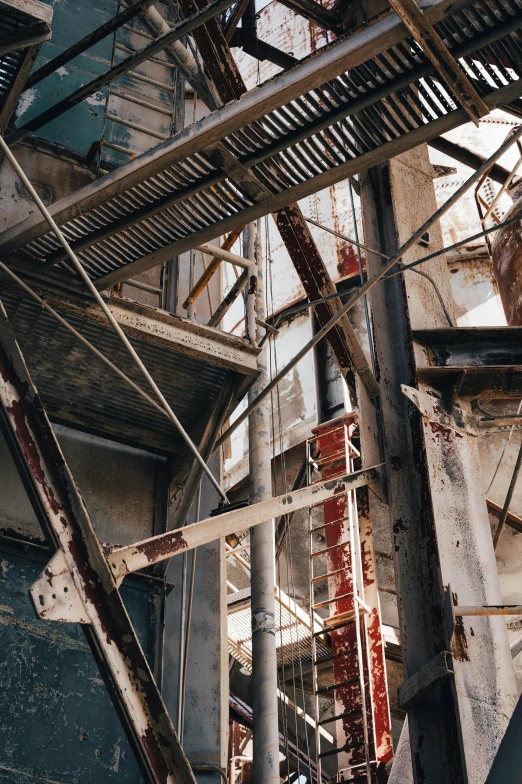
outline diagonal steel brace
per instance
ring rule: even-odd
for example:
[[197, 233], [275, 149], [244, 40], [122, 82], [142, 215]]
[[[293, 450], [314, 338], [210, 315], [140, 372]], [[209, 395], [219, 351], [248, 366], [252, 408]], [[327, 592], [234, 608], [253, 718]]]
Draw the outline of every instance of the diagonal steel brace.
[[[71, 474], [31, 378], [0, 300], [0, 424], [39, 522], [51, 547], [60, 554], [61, 569], [57, 575], [45, 569], [36, 586], [52, 584], [55, 599], [62, 598], [60, 620], [81, 623], [115, 706], [148, 784], [195, 784], [193, 773], [181, 747], [156, 684], [125, 607], [82, 498]], [[45, 617], [44, 596], [36, 589], [32, 593], [37, 614]]]
[[467, 75], [446, 46], [425, 13], [420, 9], [415, 0], [390, 0], [390, 4], [411, 34], [421, 46], [426, 56], [455, 96], [472, 121], [477, 125], [479, 119], [488, 114], [490, 110]]

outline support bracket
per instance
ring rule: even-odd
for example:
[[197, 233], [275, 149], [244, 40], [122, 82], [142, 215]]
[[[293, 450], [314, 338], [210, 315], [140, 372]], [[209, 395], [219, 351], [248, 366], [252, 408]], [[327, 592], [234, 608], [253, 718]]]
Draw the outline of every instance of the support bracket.
[[475, 424], [474, 417], [458, 405], [458, 403], [453, 402], [451, 411], [448, 411], [441, 399], [421, 390], [416, 389], [405, 384], [401, 384], [401, 390], [403, 394], [414, 405], [424, 418], [441, 426], [469, 436], [475, 436], [479, 435]]
[[74, 583], [63, 553], [59, 549], [49, 562], [36, 582], [31, 586], [30, 593], [37, 616], [41, 619], [54, 621], [86, 624], [90, 623], [86, 608]]
[[426, 664], [416, 673], [410, 677], [402, 684], [398, 687], [398, 699], [399, 705], [402, 709], [407, 710], [416, 701], [432, 688], [433, 685], [438, 682], [454, 675], [454, 671], [452, 668], [452, 662], [451, 653], [447, 651], [443, 651], [438, 654]]

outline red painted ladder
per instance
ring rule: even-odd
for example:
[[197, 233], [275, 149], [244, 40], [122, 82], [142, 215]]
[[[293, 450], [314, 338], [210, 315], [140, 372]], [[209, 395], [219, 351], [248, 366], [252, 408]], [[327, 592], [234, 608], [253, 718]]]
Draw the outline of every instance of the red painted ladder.
[[[322, 767], [336, 769], [336, 781], [369, 784], [385, 781], [384, 765], [392, 757], [391, 726], [373, 546], [373, 537], [368, 509], [368, 490], [364, 489], [339, 495], [309, 509], [310, 549], [310, 612], [326, 615], [323, 630], [314, 633], [312, 647], [316, 725], [316, 754], [319, 782]], [[340, 477], [354, 470], [354, 460], [361, 455], [351, 442], [356, 426], [354, 413], [315, 428], [314, 435], [307, 443], [308, 485], [322, 479]], [[329, 634], [331, 642], [331, 656], [317, 659], [317, 638]], [[325, 726], [336, 739], [336, 747], [325, 750], [321, 747], [321, 727]], [[321, 719], [321, 697], [333, 700], [334, 715]], [[317, 595], [326, 582], [328, 596], [318, 600]], [[336, 765], [327, 764], [327, 759], [336, 756]]]

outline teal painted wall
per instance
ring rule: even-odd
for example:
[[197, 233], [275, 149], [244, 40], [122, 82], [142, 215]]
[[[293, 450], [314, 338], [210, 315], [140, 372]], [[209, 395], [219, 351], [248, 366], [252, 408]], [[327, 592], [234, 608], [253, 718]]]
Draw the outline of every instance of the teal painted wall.
[[[39, 575], [48, 559], [45, 553], [19, 552], [2, 548], [0, 552], [0, 782], [23, 784], [33, 780], [55, 784], [140, 784], [142, 780], [135, 758], [105, 687], [80, 625], [45, 622], [36, 618], [28, 592], [31, 585]], [[159, 627], [160, 588], [134, 578], [123, 586], [122, 595], [142, 645], [152, 666], [154, 643]]]
[[[23, 93], [16, 110], [16, 126], [22, 125], [42, 111], [73, 92], [110, 67], [113, 48], [113, 35], [106, 38], [32, 88]], [[116, 14], [118, 10], [118, 0], [65, 0], [52, 0], [48, 3], [53, 6], [52, 40], [44, 43], [34, 66], [34, 70], [53, 58]], [[37, 136], [85, 156], [93, 142], [98, 141], [102, 135], [107, 94], [107, 87], [100, 91], [38, 131]]]

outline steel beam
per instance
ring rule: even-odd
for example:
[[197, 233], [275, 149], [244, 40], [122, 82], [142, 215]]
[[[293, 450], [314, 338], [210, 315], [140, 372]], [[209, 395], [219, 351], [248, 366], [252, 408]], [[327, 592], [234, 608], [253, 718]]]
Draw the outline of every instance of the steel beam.
[[114, 578], [120, 583], [127, 574], [142, 569], [178, 554], [244, 529], [258, 525], [270, 519], [325, 501], [338, 493], [379, 482], [379, 467], [372, 467], [335, 479], [324, 481], [298, 491], [281, 495], [244, 508], [237, 509], [214, 516], [180, 529], [150, 538], [136, 544], [114, 550], [108, 557]]
[[[477, 605], [500, 603], [500, 592], [486, 504], [477, 489], [481, 481], [476, 439], [444, 423], [422, 417], [401, 392], [401, 386], [418, 387], [419, 395], [430, 392], [418, 377], [419, 347], [414, 347], [412, 329], [439, 327], [444, 323], [442, 311], [432, 306], [433, 292], [428, 293], [424, 279], [405, 274], [391, 278], [384, 287], [373, 287], [370, 296], [377, 362], [380, 370], [382, 416], [387, 460], [387, 483], [405, 678], [425, 673], [443, 651], [451, 652], [454, 676], [431, 680], [430, 686], [407, 707], [415, 784], [428, 781], [483, 784], [516, 700], [516, 690], [506, 630], [501, 618], [458, 619], [452, 635], [446, 620], [446, 603]], [[364, 231], [368, 244], [390, 255], [436, 206], [430, 166], [425, 149], [411, 152], [361, 177]], [[430, 263], [429, 271], [445, 293], [446, 304], [451, 304], [448, 265], [442, 260]], [[369, 275], [382, 269], [382, 259], [367, 253]], [[423, 253], [415, 245], [403, 258], [406, 263]], [[459, 407], [470, 416], [469, 405], [459, 400]], [[444, 586], [451, 584], [454, 596], [446, 597]], [[437, 225], [432, 230], [440, 242]]]
[[70, 472], [27, 369], [3, 307], [0, 302], [0, 425], [18, 468], [36, 515], [51, 546], [57, 552], [53, 559], [57, 571], [43, 574], [31, 591], [37, 615], [81, 624], [147, 782], [154, 784], [195, 784], [195, 780], [180, 745], [145, 656], [137, 638], [81, 496]]
[[50, 24], [45, 21], [40, 21], [8, 32], [4, 31], [0, 45], [0, 56], [16, 50], [26, 49], [35, 45], [40, 45], [51, 38], [51, 31]]
[[478, 124], [479, 118], [489, 113], [489, 109], [466, 74], [462, 69], [442, 40], [426, 16], [414, 0], [391, 0], [391, 4], [408, 29], [422, 48], [425, 54], [467, 113], [472, 121]]

